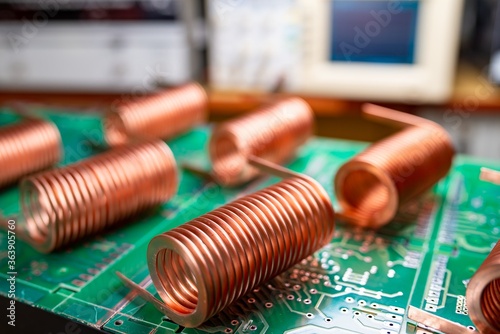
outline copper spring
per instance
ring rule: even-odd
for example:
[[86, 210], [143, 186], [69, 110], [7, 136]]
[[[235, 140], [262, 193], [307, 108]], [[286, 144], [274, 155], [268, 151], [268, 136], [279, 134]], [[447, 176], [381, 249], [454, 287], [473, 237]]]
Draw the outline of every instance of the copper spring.
[[0, 188], [11, 184], [19, 180], [22, 176], [45, 169], [59, 162], [62, 155], [62, 147], [60, 134], [56, 126], [52, 123], [48, 121], [36, 119], [26, 119], [20, 122], [0, 129]]
[[500, 241], [499, 241], [471, 279], [468, 284], [466, 294], [466, 300], [468, 309], [471, 319], [481, 334], [496, 334], [500, 333]]
[[25, 220], [23, 227], [27, 234], [28, 241], [39, 251], [49, 252], [67, 245], [103, 230], [129, 217], [168, 200], [176, 193], [178, 181], [175, 159], [169, 147], [162, 140], [121, 147], [62, 168], [45, 172], [23, 179], [20, 186], [22, 207]]
[[167, 90], [129, 102], [120, 104], [108, 112], [104, 119], [105, 139], [110, 146], [117, 146], [138, 139], [170, 139], [183, 133], [206, 120], [208, 99], [204, 89], [199, 84], [191, 83], [182, 86]]
[[228, 186], [238, 185], [247, 181], [258, 175], [258, 170], [247, 163], [249, 156], [255, 156], [279, 164], [284, 163], [293, 156], [299, 146], [305, 143], [312, 134], [314, 120], [311, 108], [305, 101], [299, 98], [287, 98], [262, 108], [252, 113], [221, 124], [215, 127], [209, 143], [209, 151], [213, 167], [213, 173], [216, 180], [222, 184]]
[[159, 308], [173, 321], [185, 327], [196, 327], [259, 285], [286, 270], [330, 241], [334, 231], [334, 214], [332, 205], [326, 192], [316, 181], [306, 176], [295, 176], [252, 194], [245, 196], [156, 237], [150, 242], [147, 255], [150, 274], [153, 282], [164, 303]]
[[444, 129], [437, 124], [419, 117], [372, 105], [363, 105], [364, 115], [388, 122], [410, 126], [387, 138], [375, 143], [343, 165], [338, 171], [335, 177], [334, 183], [336, 195], [343, 210], [342, 215], [350, 222], [359, 226], [371, 228], [378, 228], [388, 223], [396, 214], [399, 207], [408, 200], [428, 190], [439, 180], [447, 174], [450, 168], [454, 154], [454, 150], [450, 138]]

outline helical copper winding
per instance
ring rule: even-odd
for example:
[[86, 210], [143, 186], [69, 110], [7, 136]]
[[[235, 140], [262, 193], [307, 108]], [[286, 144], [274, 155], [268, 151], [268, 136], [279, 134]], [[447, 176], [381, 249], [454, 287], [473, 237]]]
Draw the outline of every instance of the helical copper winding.
[[60, 133], [54, 124], [48, 121], [37, 119], [24, 119], [23, 121], [1, 128], [0, 129], [0, 188], [13, 183], [25, 175], [45, 169], [59, 162], [62, 155], [62, 146]]
[[117, 146], [138, 139], [170, 139], [181, 134], [202, 123], [206, 119], [208, 100], [205, 90], [199, 84], [192, 83], [170, 89], [145, 97], [128, 102], [122, 103], [108, 111], [104, 119], [105, 139], [110, 146]]
[[468, 283], [466, 295], [466, 300], [469, 313], [471, 319], [481, 334], [496, 334], [500, 333], [500, 241], [499, 241]]
[[350, 222], [359, 226], [371, 228], [378, 228], [389, 222], [395, 215], [399, 206], [411, 198], [421, 194], [432, 187], [437, 181], [446, 175], [451, 167], [454, 151], [450, 138], [442, 127], [430, 121], [414, 116], [372, 105], [364, 105], [364, 113], [372, 117], [395, 123], [410, 125], [392, 136], [375, 143], [343, 165], [336, 174], [334, 182], [336, 195], [343, 210], [342, 215]]
[[289, 268], [330, 241], [334, 231], [334, 214], [332, 205], [326, 192], [316, 181], [306, 176], [298, 176], [289, 178], [269, 187], [236, 200], [152, 239], [148, 248], [148, 266], [152, 280], [164, 304], [162, 308], [168, 317], [180, 325], [187, 327], [196, 327], [257, 286]]
[[169, 147], [163, 142], [158, 140], [118, 148], [65, 167], [45, 172], [23, 179], [20, 186], [22, 207], [25, 220], [23, 228], [27, 232], [28, 241], [37, 249], [43, 252], [49, 252], [96, 233], [124, 219], [168, 200], [176, 193], [178, 181], [175, 159]]
[[249, 156], [255, 156], [271, 162], [280, 164], [285, 162], [293, 156], [298, 148], [312, 135], [314, 122], [313, 114], [309, 105], [303, 100], [299, 98], [287, 98], [251, 113], [218, 125], [213, 131], [209, 144], [209, 151], [215, 179], [222, 184], [228, 186], [238, 185], [258, 175], [258, 170], [247, 163]]

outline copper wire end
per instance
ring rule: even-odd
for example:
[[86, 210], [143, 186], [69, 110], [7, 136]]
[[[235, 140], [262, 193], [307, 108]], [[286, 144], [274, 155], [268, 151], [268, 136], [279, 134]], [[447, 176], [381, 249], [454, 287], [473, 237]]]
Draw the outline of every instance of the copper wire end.
[[121, 145], [139, 139], [170, 139], [184, 133], [205, 121], [207, 116], [208, 100], [205, 90], [198, 83], [191, 83], [176, 88], [168, 89], [152, 95], [119, 105], [108, 112], [104, 119], [105, 136], [107, 143], [111, 146]]
[[481, 334], [496, 334], [500, 333], [500, 241], [499, 241], [471, 279], [467, 286], [466, 297], [467, 305], [470, 317], [473, 322]]
[[24, 176], [50, 167], [58, 163], [62, 156], [62, 148], [61, 137], [59, 131], [55, 125], [48, 121], [37, 119], [26, 119], [15, 124], [0, 128], [0, 188], [11, 184], [17, 181]]
[[352, 224], [363, 227], [376, 229], [386, 224], [395, 216], [399, 206], [411, 198], [421, 194], [429, 189], [439, 180], [446, 175], [451, 167], [454, 151], [451, 140], [445, 130], [433, 122], [392, 110], [372, 105], [365, 105], [362, 110], [373, 118], [393, 121], [397, 124], [407, 126], [397, 133], [372, 145], [340, 167], [335, 177], [334, 184], [336, 196], [343, 210], [342, 215]]
[[149, 244], [147, 257], [151, 278], [164, 304], [159, 308], [172, 320], [185, 327], [197, 327], [242, 296], [264, 282], [286, 270], [330, 241], [334, 231], [334, 214], [332, 205], [326, 192], [316, 181], [306, 176], [290, 176], [289, 178], [253, 194], [245, 196], [156, 237]]
[[500, 185], [500, 171], [495, 170], [484, 167], [482, 167], [480, 171], [480, 180], [494, 184], [499, 185]]
[[235, 186], [248, 181], [259, 174], [258, 170], [248, 164], [248, 157], [253, 156], [267, 160], [271, 162], [280, 164], [285, 162], [292, 157], [300, 146], [306, 142], [313, 132], [314, 118], [310, 106], [303, 100], [299, 98], [287, 98], [251, 113], [218, 125], [213, 131], [209, 144], [210, 157], [212, 161], [214, 177], [224, 186]]
[[169, 147], [162, 140], [120, 147], [68, 166], [34, 175], [22, 180], [20, 188], [21, 194], [21, 203], [25, 220], [21, 227], [27, 231], [27, 240], [35, 248], [43, 252], [49, 252], [68, 245], [101, 231], [131, 216], [169, 200], [177, 192], [178, 180], [175, 159]]

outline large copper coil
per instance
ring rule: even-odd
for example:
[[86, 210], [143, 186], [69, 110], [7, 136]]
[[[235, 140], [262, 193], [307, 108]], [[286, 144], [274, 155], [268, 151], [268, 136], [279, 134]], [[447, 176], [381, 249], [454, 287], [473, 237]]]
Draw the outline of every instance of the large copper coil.
[[305, 101], [299, 98], [286, 98], [252, 113], [221, 124], [214, 129], [209, 144], [209, 149], [215, 178], [221, 183], [227, 186], [237, 185], [250, 180], [258, 174], [258, 170], [247, 163], [250, 156], [255, 156], [276, 163], [281, 164], [292, 157], [300, 145], [304, 144], [312, 134], [314, 120], [311, 108]]
[[407, 119], [413, 124], [387, 138], [375, 143], [343, 165], [336, 174], [334, 183], [336, 195], [343, 210], [342, 215], [350, 222], [359, 226], [371, 228], [378, 228], [389, 222], [396, 214], [399, 207], [408, 200], [428, 190], [439, 180], [446, 175], [451, 167], [454, 151], [450, 138], [444, 129], [438, 125], [429, 121], [380, 107], [370, 105], [365, 107], [364, 111], [372, 117], [389, 118], [397, 122]]
[[178, 181], [175, 159], [169, 147], [162, 140], [121, 147], [95, 156], [72, 165], [31, 176], [21, 181], [21, 203], [25, 220], [24, 225], [29, 241], [37, 249], [43, 252], [49, 252], [101, 231], [129, 217], [168, 200], [176, 193]]
[[107, 113], [104, 120], [105, 136], [107, 143], [111, 146], [120, 145], [138, 139], [170, 139], [183, 133], [206, 120], [208, 100], [204, 88], [194, 82], [176, 88], [165, 90], [161, 92], [129, 102], [119, 104]]
[[0, 129], [0, 188], [13, 183], [25, 175], [45, 169], [57, 163], [61, 159], [62, 151], [61, 136], [56, 126], [48, 121], [36, 119], [26, 119], [18, 123]]
[[467, 287], [466, 298], [469, 315], [479, 331], [483, 334], [496, 334], [500, 333], [500, 241], [499, 241], [471, 279]]
[[247, 195], [152, 239], [148, 248], [148, 264], [152, 280], [164, 304], [163, 310], [169, 318], [185, 327], [196, 327], [257, 286], [289, 268], [330, 241], [334, 231], [334, 214], [332, 205], [326, 192], [317, 182], [306, 176], [299, 176], [287, 179], [255, 193]]

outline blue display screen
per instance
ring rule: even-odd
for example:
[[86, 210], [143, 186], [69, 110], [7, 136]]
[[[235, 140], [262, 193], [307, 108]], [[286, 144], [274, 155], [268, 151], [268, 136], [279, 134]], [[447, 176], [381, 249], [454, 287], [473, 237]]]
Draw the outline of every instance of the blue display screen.
[[411, 64], [415, 62], [415, 49], [419, 1], [413, 0], [396, 1], [392, 0], [331, 0], [331, 38], [330, 61], [339, 61], [406, 64]]

